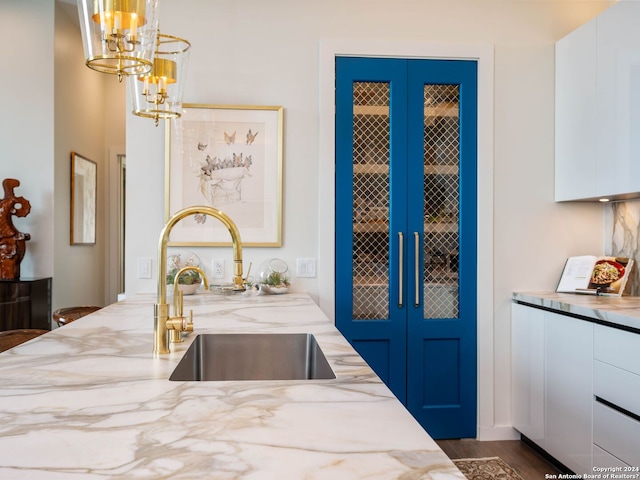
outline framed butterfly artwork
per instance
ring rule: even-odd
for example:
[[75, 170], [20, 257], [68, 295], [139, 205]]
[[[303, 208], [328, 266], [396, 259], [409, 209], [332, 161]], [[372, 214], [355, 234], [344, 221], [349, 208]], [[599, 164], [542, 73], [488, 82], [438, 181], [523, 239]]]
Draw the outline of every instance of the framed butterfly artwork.
[[[165, 221], [178, 211], [189, 206], [204, 205], [223, 211], [237, 224], [243, 247], [280, 247], [282, 241], [283, 106], [241, 106], [184, 104], [182, 117], [167, 123], [165, 211]], [[215, 218], [203, 216], [193, 216], [182, 219], [172, 230], [169, 245], [190, 246], [231, 246], [231, 238], [225, 226]]]

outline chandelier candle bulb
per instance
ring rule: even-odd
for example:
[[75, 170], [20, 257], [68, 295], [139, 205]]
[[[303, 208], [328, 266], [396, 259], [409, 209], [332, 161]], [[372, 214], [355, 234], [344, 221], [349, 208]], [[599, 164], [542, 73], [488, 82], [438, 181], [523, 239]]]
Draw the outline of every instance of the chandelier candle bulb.
[[135, 13], [131, 15], [130, 26], [130, 38], [132, 42], [136, 42], [135, 41], [137, 34], [138, 17]]
[[122, 30], [122, 12], [115, 12], [114, 17], [114, 33], [116, 33]]
[[99, 24], [103, 26], [103, 29], [105, 33], [105, 37], [113, 32], [113, 20], [111, 12], [107, 11], [108, 12], [100, 12], [99, 19], [100, 17]]

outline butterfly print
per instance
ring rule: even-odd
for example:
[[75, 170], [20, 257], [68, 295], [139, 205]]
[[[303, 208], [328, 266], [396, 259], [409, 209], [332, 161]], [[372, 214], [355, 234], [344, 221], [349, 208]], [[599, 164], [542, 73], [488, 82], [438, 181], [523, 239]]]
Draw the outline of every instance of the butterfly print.
[[251, 129], [249, 129], [246, 135], [246, 145], [251, 145], [254, 141], [259, 132], [257, 132], [254, 134], [253, 134]]
[[224, 139], [226, 144], [229, 145], [234, 144], [237, 131], [232, 134], [231, 135], [226, 132], [224, 132]]

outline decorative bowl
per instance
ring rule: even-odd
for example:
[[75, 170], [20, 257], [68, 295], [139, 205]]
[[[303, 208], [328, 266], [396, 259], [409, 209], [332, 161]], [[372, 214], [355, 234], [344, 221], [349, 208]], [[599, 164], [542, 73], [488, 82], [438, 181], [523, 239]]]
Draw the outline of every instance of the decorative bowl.
[[[197, 284], [180, 284], [178, 285], [178, 289], [183, 292], [183, 295], [192, 295], [196, 293], [201, 284], [199, 283], [195, 283]], [[169, 284], [171, 285], [167, 285], [167, 290], [173, 294], [174, 290], [174, 284]]]

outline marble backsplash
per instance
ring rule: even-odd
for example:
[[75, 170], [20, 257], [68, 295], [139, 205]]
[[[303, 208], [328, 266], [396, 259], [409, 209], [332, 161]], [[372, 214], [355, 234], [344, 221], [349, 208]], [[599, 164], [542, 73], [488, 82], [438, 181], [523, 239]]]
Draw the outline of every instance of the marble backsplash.
[[[617, 256], [633, 258], [635, 263], [627, 285], [626, 294], [636, 296], [640, 296], [640, 200], [632, 200], [634, 201], [618, 202], [605, 206], [605, 253]], [[606, 239], [610, 231], [611, 237]]]

